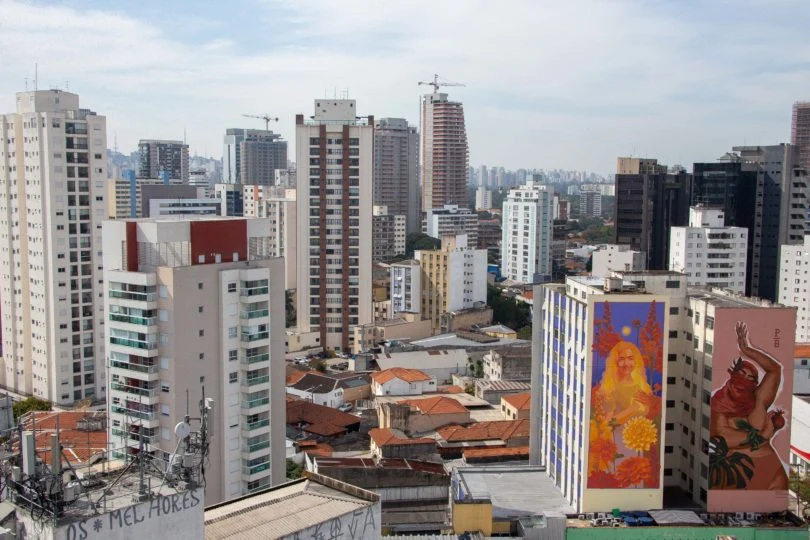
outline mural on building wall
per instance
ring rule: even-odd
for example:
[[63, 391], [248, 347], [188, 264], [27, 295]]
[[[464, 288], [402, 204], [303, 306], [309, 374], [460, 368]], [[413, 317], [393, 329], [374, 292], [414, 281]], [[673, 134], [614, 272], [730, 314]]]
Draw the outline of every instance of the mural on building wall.
[[656, 302], [604, 302], [594, 304], [594, 324], [588, 477], [587, 484], [588, 489], [640, 488], [645, 489], [658, 489], [660, 482], [660, 447], [662, 435], [661, 406], [665, 340], [664, 329], [664, 305]]
[[[795, 311], [786, 309], [717, 309], [714, 335], [709, 452], [709, 509], [720, 511], [732, 504], [741, 512], [748, 509], [737, 506], [749, 504], [756, 511], [770, 511], [783, 505], [788, 486], [789, 440], [789, 416], [792, 388], [792, 354], [794, 346]], [[770, 497], [762, 491], [774, 493]]]

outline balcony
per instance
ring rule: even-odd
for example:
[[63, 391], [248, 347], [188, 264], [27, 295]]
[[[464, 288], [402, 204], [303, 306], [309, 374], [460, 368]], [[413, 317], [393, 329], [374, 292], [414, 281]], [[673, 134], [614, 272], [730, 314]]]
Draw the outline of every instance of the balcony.
[[261, 375], [258, 376], [247, 378], [243, 381], [242, 386], [245, 387], [250, 387], [262, 384], [269, 383], [269, 375]]
[[110, 313], [110, 321], [145, 326], [152, 326], [156, 325], [157, 319], [156, 317], [142, 317], [118, 313]]
[[157, 434], [150, 435], [146, 433], [141, 433], [133, 431], [126, 431], [119, 428], [112, 428], [111, 432], [113, 436], [118, 437], [123, 437], [127, 439], [131, 442], [139, 442], [142, 438], [145, 443], [153, 443], [157, 441]]
[[250, 422], [244, 422], [242, 425], [243, 431], [250, 432], [258, 430], [265, 427], [268, 427], [270, 423], [269, 418], [260, 419]]
[[266, 286], [257, 286], [259, 287], [247, 288], [242, 289], [241, 294], [242, 297], [248, 297], [248, 298], [257, 296], [266, 295], [269, 293], [269, 288]]
[[246, 311], [242, 311], [239, 316], [243, 319], [251, 319], [269, 316], [269, 309], [256, 309], [258, 310]]
[[157, 412], [153, 411], [143, 411], [124, 407], [120, 405], [112, 405], [110, 410], [114, 413], [120, 414], [130, 418], [137, 418], [149, 422], [157, 422]]
[[246, 342], [254, 342], [260, 340], [269, 338], [269, 332], [265, 330], [265, 331], [256, 330], [243, 328], [242, 332], [241, 341]]
[[111, 336], [109, 342], [109, 343], [113, 345], [117, 345], [134, 348], [142, 350], [157, 350], [157, 341], [143, 341], [128, 339], [127, 338]]
[[271, 359], [269, 353], [263, 353], [259, 354], [248, 356], [243, 357], [242, 364], [245, 365], [250, 365], [268, 361]]
[[251, 466], [246, 464], [243, 468], [243, 473], [248, 476], [252, 476], [270, 470], [270, 464], [268, 460], [268, 462], [261, 463]]
[[250, 396], [243, 398], [242, 403], [242, 409], [250, 409], [263, 406], [269, 404], [269, 397], [266, 393], [262, 395], [254, 397]]
[[270, 448], [270, 440], [265, 440], [267, 441], [262, 441], [243, 445], [243, 453], [248, 454], [262, 450]]
[[158, 365], [148, 365], [112, 360], [110, 364], [112, 367], [125, 370], [146, 374], [153, 374], [158, 373], [159, 368]]
[[114, 391], [119, 391], [131, 395], [148, 398], [157, 398], [158, 388], [154, 387], [154, 388], [134, 386], [128, 385], [120, 382], [112, 381], [109, 387]]
[[142, 292], [114, 289], [110, 289], [109, 293], [109, 297], [119, 299], [130, 300], [142, 302], [155, 302], [157, 298], [156, 292]]

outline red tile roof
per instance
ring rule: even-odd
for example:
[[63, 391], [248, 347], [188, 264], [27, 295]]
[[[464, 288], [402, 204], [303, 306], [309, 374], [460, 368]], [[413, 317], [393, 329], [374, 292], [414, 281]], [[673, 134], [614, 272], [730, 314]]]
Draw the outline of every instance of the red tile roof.
[[455, 385], [445, 387], [442, 391], [449, 394], [453, 394], [464, 393], [465, 391], [462, 387]]
[[794, 358], [810, 358], [810, 343], [796, 343], [794, 350]]
[[384, 458], [379, 460], [375, 460], [371, 458], [351, 458], [329, 457], [321, 457], [317, 458], [317, 467], [359, 468], [370, 469], [380, 468], [387, 469], [407, 469], [427, 472], [444, 476], [448, 475], [442, 463], [437, 463], [414, 459], [398, 458]]
[[435, 444], [436, 440], [428, 438], [409, 438], [390, 428], [374, 428], [369, 431], [369, 435], [376, 446], [380, 447], [390, 445], [430, 444]]
[[286, 385], [288, 386], [296, 384], [299, 381], [307, 374], [307, 371], [294, 370], [296, 371], [288, 374], [286, 378]]
[[504, 396], [501, 399], [519, 411], [530, 410], [531, 395], [528, 391], [524, 393], [512, 394]]
[[455, 399], [442, 396], [435, 396], [430, 398], [420, 399], [412, 399], [400, 401], [399, 403], [410, 405], [413, 408], [415, 408], [425, 415], [451, 414], [464, 413], [468, 412], [468, 409], [462, 405]]
[[506, 442], [513, 438], [521, 438], [529, 436], [529, 421], [525, 419], [520, 420], [479, 422], [466, 427], [454, 425], [441, 428], [436, 432], [447, 442], [481, 441], [499, 439]]
[[296, 426], [305, 424], [304, 430], [321, 436], [333, 436], [347, 431], [349, 427], [360, 423], [360, 419], [356, 416], [349, 414], [324, 406], [311, 403], [307, 401], [294, 399], [288, 396], [286, 400], [286, 424]]
[[[50, 464], [50, 435], [56, 432], [58, 416], [60, 443], [63, 448], [63, 462], [68, 461], [73, 464], [86, 462], [93, 455], [107, 451], [108, 438], [106, 427], [106, 413], [89, 411], [33, 411], [26, 414], [20, 419], [24, 430], [36, 430], [35, 445], [38, 457]], [[103, 420], [104, 429], [97, 431], [78, 430], [78, 421], [87, 417]]]
[[506, 447], [484, 448], [472, 448], [464, 449], [463, 455], [465, 459], [495, 458], [520, 458], [524, 457], [528, 458], [529, 452], [529, 446], [519, 446], [517, 447]]
[[395, 378], [401, 379], [406, 382], [428, 381], [433, 378], [418, 369], [410, 369], [399, 367], [395, 367], [372, 374], [372, 379], [379, 384], [383, 384]]

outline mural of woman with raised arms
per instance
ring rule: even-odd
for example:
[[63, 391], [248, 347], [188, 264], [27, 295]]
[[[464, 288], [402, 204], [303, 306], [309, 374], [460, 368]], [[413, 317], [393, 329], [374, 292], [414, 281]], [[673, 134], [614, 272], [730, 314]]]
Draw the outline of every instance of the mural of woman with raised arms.
[[[737, 321], [736, 328], [737, 345], [743, 358], [737, 358], [728, 369], [728, 381], [711, 396], [710, 453], [710, 489], [781, 490], [788, 488], [788, 479], [784, 465], [771, 444], [774, 435], [786, 425], [782, 410], [770, 410], [779, 392], [782, 381], [782, 366], [777, 360], [764, 350], [751, 344], [747, 324]], [[760, 369], [763, 373], [760, 381]]]

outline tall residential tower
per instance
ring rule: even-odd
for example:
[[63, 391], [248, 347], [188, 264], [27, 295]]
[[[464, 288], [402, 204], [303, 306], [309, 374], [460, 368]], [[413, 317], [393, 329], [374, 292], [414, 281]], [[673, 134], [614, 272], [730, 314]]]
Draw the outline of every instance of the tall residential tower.
[[501, 245], [502, 254], [501, 261], [502, 274], [505, 278], [525, 283], [536, 283], [550, 281], [552, 272], [551, 263], [551, 248], [553, 237], [552, 221], [554, 193], [552, 186], [541, 184], [539, 180], [531, 179], [522, 186], [511, 190], [503, 204], [502, 240]]
[[465, 124], [463, 106], [460, 102], [449, 101], [447, 93], [435, 93], [423, 95], [421, 109], [421, 140], [420, 149], [422, 189], [422, 213], [434, 208], [441, 208], [448, 204], [455, 204], [462, 207], [467, 207], [467, 193], [466, 189], [468, 161], [468, 145]]
[[418, 136], [416, 127], [408, 125], [406, 119], [392, 118], [384, 118], [376, 121], [374, 144], [374, 205], [386, 206], [389, 214], [405, 216], [407, 233], [420, 232], [421, 224], [418, 159]]
[[296, 116], [298, 251], [297, 307], [298, 327], [299, 331], [320, 333], [319, 343], [323, 347], [347, 351], [351, 349], [352, 332], [349, 327], [371, 323], [372, 203], [374, 126], [373, 116], [358, 120], [355, 100], [341, 99], [316, 99], [313, 119], [306, 121], [303, 113]]
[[3, 369], [0, 373], [0, 383], [21, 394], [31, 394], [64, 406], [86, 398], [104, 399], [103, 303], [101, 299], [101, 221], [106, 218], [106, 118], [80, 106], [78, 94], [55, 90], [17, 93], [17, 112], [0, 116], [0, 261]]

